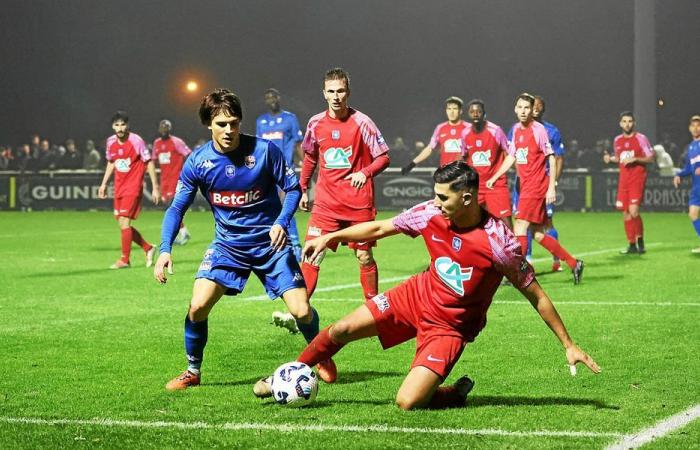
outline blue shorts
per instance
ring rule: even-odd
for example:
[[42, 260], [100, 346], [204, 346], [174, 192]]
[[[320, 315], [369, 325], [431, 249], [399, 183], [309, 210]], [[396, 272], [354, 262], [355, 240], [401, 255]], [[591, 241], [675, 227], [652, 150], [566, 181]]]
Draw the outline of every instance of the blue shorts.
[[696, 187], [693, 187], [690, 191], [689, 206], [700, 206], [700, 186]]
[[546, 204], [545, 208], [546, 214], [548, 218], [552, 218], [554, 213], [554, 204], [552, 203], [550, 204]]
[[288, 290], [306, 287], [300, 267], [289, 244], [279, 252], [274, 251], [269, 245], [249, 248], [234, 248], [224, 245], [219, 242], [213, 242], [206, 251], [195, 278], [204, 278], [226, 287], [225, 295], [236, 295], [242, 293], [251, 272], [254, 272], [263, 285], [269, 297], [274, 300]]

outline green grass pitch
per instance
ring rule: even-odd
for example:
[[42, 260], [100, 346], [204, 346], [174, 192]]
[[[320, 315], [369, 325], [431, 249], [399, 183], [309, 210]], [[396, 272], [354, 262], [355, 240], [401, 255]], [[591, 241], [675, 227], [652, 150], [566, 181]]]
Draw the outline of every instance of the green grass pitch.
[[[539, 282], [551, 296], [575, 341], [595, 358], [604, 371], [596, 377], [580, 365], [578, 377], [571, 377], [559, 343], [526, 301], [511, 287], [500, 287], [489, 312], [487, 328], [466, 350], [447, 382], [467, 373], [477, 382], [465, 409], [402, 412], [392, 402], [414, 354], [413, 342], [383, 352], [375, 338], [351, 344], [338, 354], [339, 380], [335, 385], [321, 384], [316, 405], [295, 411], [252, 397], [253, 382], [296, 356], [304, 345], [303, 338], [270, 325], [270, 312], [282, 308], [282, 301], [258, 300], [264, 291], [254, 275], [241, 297], [224, 297], [212, 312], [201, 386], [184, 392], [166, 393], [163, 385], [185, 368], [182, 327], [196, 269], [214, 232], [210, 212], [190, 212], [185, 218], [194, 238], [186, 247], [174, 247], [175, 274], [164, 287], [157, 284], [143, 264], [143, 252], [134, 246], [131, 270], [111, 271], [106, 269], [119, 255], [119, 232], [108, 212], [0, 213], [0, 341], [2, 345], [0, 388], [0, 448], [72, 447], [141, 448], [519, 448], [602, 448], [700, 402], [700, 327], [700, 258], [688, 251], [699, 243], [685, 214], [644, 214], [648, 254], [622, 257], [617, 251], [626, 245], [620, 214], [557, 213], [555, 220], [564, 246], [587, 262], [582, 284], [574, 287], [569, 272], [549, 273], [550, 259], [539, 246], [534, 253]], [[359, 282], [357, 264], [346, 247], [324, 259], [315, 302], [323, 327], [361, 304], [360, 287], [332, 288]], [[429, 262], [421, 239], [397, 236], [381, 241], [375, 253], [382, 280], [397, 279], [423, 270]], [[700, 448], [700, 420], [647, 445], [654, 449]], [[151, 242], [158, 242], [162, 212], [144, 212], [135, 225]], [[304, 229], [308, 214], [299, 214], [300, 228]], [[380, 291], [398, 282], [384, 281]]]

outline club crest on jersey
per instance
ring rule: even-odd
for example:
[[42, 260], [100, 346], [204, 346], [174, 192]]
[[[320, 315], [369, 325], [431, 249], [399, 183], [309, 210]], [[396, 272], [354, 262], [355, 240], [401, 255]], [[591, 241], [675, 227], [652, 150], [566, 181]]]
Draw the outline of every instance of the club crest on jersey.
[[450, 134], [453, 135], [457, 134], [456, 133], [456, 131], [454, 128], [450, 130]]
[[472, 154], [471, 158], [472, 162], [472, 166], [476, 167], [479, 166], [490, 166], [491, 164], [490, 160], [491, 156], [491, 149], [484, 151], [477, 151]]
[[235, 166], [233, 165], [227, 165], [225, 168], [225, 175], [229, 178], [233, 178], [235, 174]]
[[340, 138], [340, 131], [338, 130], [332, 130], [331, 136], [333, 140], [339, 140]]
[[460, 250], [462, 245], [462, 241], [461, 239], [457, 237], [453, 237], [452, 242], [452, 246], [454, 250], [458, 251]]
[[481, 139], [477, 139], [475, 144], [476, 144], [477, 147], [482, 147], [482, 141]]
[[345, 147], [347, 148], [333, 147], [329, 148], [323, 155], [325, 163], [325, 167], [329, 169], [346, 169], [351, 167], [350, 158], [352, 155], [352, 146]]
[[261, 122], [261, 124], [266, 124], [267, 122], [267, 120], [266, 119], [262, 119]]
[[123, 155], [124, 151], [123, 148], [119, 148], [117, 153], [118, 153], [119, 156]]
[[244, 158], [244, 164], [247, 168], [251, 169], [255, 166], [256, 162], [256, 159], [254, 155], [249, 155]]
[[464, 295], [464, 282], [469, 281], [471, 278], [473, 271], [473, 267], [463, 268], [449, 257], [440, 257], [435, 260], [435, 269], [440, 279], [452, 290], [459, 295]]
[[527, 164], [527, 158], [529, 149], [526, 147], [522, 147], [524, 148], [520, 148], [516, 149], [515, 155], [517, 164]]
[[276, 121], [278, 124], [282, 122], [282, 118], [280, 117], [279, 116], [276, 120]]

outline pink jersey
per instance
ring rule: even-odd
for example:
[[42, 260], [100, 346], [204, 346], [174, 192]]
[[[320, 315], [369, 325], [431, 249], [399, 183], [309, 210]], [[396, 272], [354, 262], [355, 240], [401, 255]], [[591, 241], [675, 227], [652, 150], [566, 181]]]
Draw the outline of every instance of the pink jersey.
[[619, 186], [626, 186], [630, 184], [639, 183], [644, 183], [646, 179], [646, 165], [637, 162], [627, 165], [621, 163], [629, 158], [635, 157], [639, 158], [648, 157], [653, 155], [653, 149], [647, 137], [641, 133], [635, 132], [632, 136], [626, 137], [621, 134], [615, 137], [613, 145], [616, 157], [618, 158], [620, 171], [619, 180]]
[[137, 134], [130, 132], [125, 142], [120, 142], [116, 135], [112, 135], [107, 139], [106, 148], [106, 157], [107, 161], [114, 163], [114, 198], [128, 197], [141, 195], [143, 188], [143, 181], [147, 163], [151, 160], [150, 152], [142, 138]]
[[508, 147], [508, 154], [516, 158], [516, 168], [520, 183], [520, 198], [545, 198], [550, 180], [546, 170], [548, 156], [553, 154], [545, 126], [533, 119], [528, 126], [524, 127], [519, 123], [513, 126], [513, 135]]
[[[466, 162], [479, 174], [479, 190], [480, 194], [486, 192], [485, 184], [495, 173], [501, 165], [508, 150], [508, 141], [506, 136], [502, 129], [497, 125], [487, 120], [485, 125], [481, 132], [477, 133], [472, 124], [467, 124], [462, 134], [463, 153], [466, 158]], [[507, 180], [505, 174], [495, 182], [494, 189], [507, 189]]]
[[181, 169], [187, 156], [192, 152], [183, 140], [175, 136], [170, 136], [168, 139], [158, 138], [153, 142], [153, 158], [157, 161], [160, 168], [160, 189], [163, 195], [174, 193]]
[[460, 120], [457, 124], [453, 125], [448, 122], [443, 122], [436, 127], [430, 141], [429, 146], [433, 149], [440, 148], [440, 166], [444, 165], [463, 158], [462, 152], [461, 137], [467, 123]]
[[344, 178], [353, 173], [363, 171], [378, 157], [387, 153], [389, 149], [376, 125], [369, 117], [358, 111], [350, 109], [349, 115], [343, 120], [331, 118], [326, 111], [313, 116], [310, 120], [301, 147], [309, 157], [318, 162], [319, 169], [314, 202], [314, 213], [343, 218], [343, 220], [370, 220], [375, 216], [374, 203], [374, 190], [373, 181], [370, 177], [360, 190], [351, 186], [350, 180]]
[[504, 274], [516, 288], [526, 288], [534, 279], [534, 271], [523, 257], [518, 240], [503, 222], [482, 210], [483, 219], [477, 226], [467, 229], [456, 229], [431, 201], [426, 201], [396, 216], [392, 222], [395, 229], [412, 237], [423, 236], [431, 261], [429, 269], [417, 277], [423, 277], [423, 288], [425, 292], [419, 313], [423, 325], [445, 329], [448, 333], [452, 331], [472, 341], [486, 323], [486, 314]]

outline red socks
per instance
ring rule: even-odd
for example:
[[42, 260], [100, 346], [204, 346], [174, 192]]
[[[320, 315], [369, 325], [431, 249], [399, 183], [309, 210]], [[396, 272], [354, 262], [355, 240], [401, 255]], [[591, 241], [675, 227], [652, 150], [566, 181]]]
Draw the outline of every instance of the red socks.
[[428, 409], [440, 409], [460, 407], [464, 406], [465, 402], [465, 398], [461, 396], [455, 387], [451, 386], [442, 386], [437, 388], [433, 396], [427, 406]]
[[522, 250], [522, 254], [523, 256], [527, 254], [528, 246], [528, 242], [527, 235], [523, 235], [525, 236], [516, 236], [518, 240], [520, 243]]
[[635, 221], [634, 219], [630, 219], [628, 220], [624, 220], [624, 224], [625, 232], [627, 239], [630, 244], [636, 244], [636, 232]]
[[308, 297], [310, 298], [313, 294], [317, 285], [318, 278], [319, 274], [319, 267], [306, 262], [303, 262], [301, 266], [302, 273], [304, 278], [307, 290]]
[[378, 294], [378, 268], [375, 262], [368, 266], [360, 265], [360, 282], [366, 299], [370, 299]]
[[132, 238], [132, 232], [133, 228], [127, 228], [125, 229], [121, 229], [121, 246], [122, 252], [121, 257], [121, 261], [125, 263], [129, 263], [130, 259], [130, 254]]
[[543, 239], [539, 243], [553, 255], [558, 258], [565, 261], [570, 268], [574, 269], [576, 265], [576, 259], [571, 256], [559, 243], [559, 242], [550, 236], [545, 234]]
[[133, 242], [140, 246], [144, 251], [149, 251], [152, 247], [152, 245], [143, 239], [138, 230], [133, 227], [131, 227], [132, 238]]
[[311, 367], [334, 356], [345, 344], [336, 343], [331, 338], [329, 332], [330, 326], [323, 329], [307, 346], [302, 352], [296, 360], [303, 363]]

